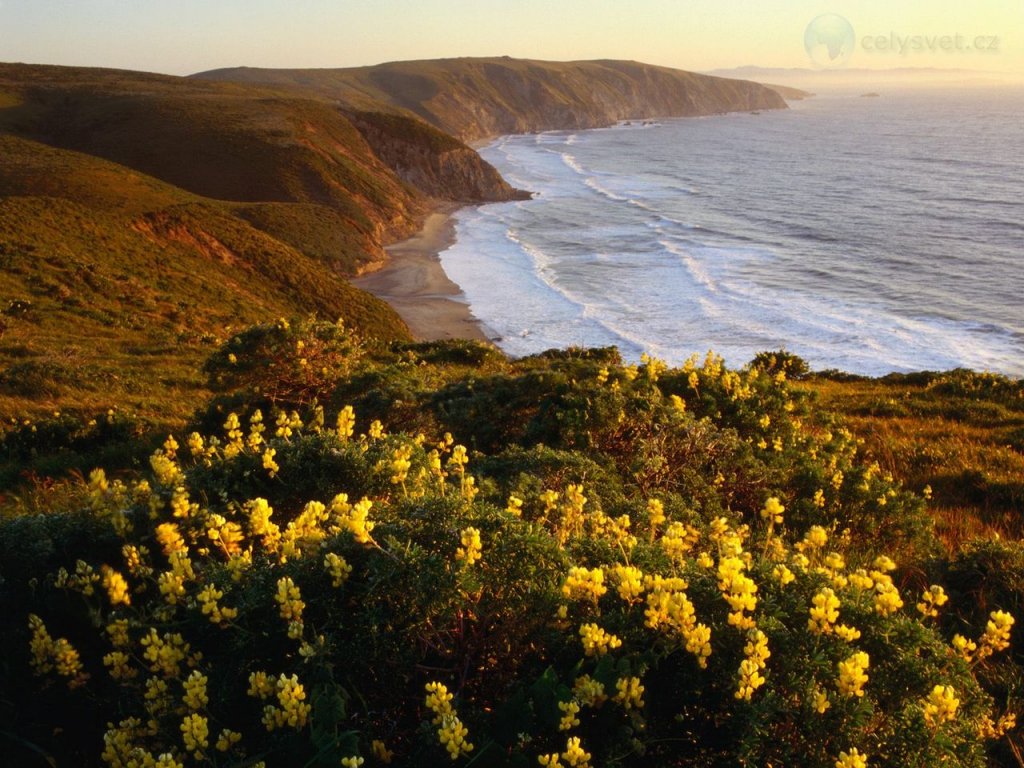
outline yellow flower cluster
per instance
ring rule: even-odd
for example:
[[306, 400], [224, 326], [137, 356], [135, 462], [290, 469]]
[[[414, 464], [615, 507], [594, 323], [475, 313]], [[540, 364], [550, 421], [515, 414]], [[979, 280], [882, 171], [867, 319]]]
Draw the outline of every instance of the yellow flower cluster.
[[105, 565], [101, 567], [102, 581], [102, 585], [107, 592], [108, 597], [112, 606], [125, 605], [130, 605], [131, 601], [129, 591], [129, 587], [124, 575]]
[[398, 447], [393, 451], [391, 462], [392, 473], [391, 482], [394, 484], [404, 484], [411, 466], [412, 445], [407, 444]]
[[837, 686], [840, 694], [846, 697], [860, 697], [864, 695], [863, 687], [868, 681], [866, 670], [870, 665], [868, 653], [859, 651], [853, 654], [845, 660], [838, 663], [838, 677]]
[[570, 737], [567, 741], [566, 749], [561, 756], [570, 768], [589, 768], [590, 764], [591, 754], [587, 752], [582, 748], [580, 737]]
[[129, 680], [137, 676], [138, 671], [131, 666], [131, 657], [123, 651], [112, 651], [104, 656], [102, 660], [104, 666], [109, 668], [109, 673], [114, 680], [122, 681]]
[[206, 534], [208, 539], [229, 557], [239, 554], [242, 550], [242, 526], [232, 520], [227, 520], [221, 515], [211, 514], [208, 519]]
[[835, 768], [868, 768], [867, 757], [859, 752], [857, 748], [852, 748], [849, 752], [841, 751], [839, 758], [835, 763]]
[[187, 549], [171, 552], [168, 558], [171, 569], [158, 575], [158, 586], [159, 590], [169, 605], [176, 605], [186, 595], [185, 584], [195, 578], [193, 564], [187, 553]]
[[232, 620], [238, 616], [238, 609], [220, 606], [218, 601], [223, 598], [223, 592], [211, 584], [207, 586], [198, 593], [197, 598], [199, 602], [202, 614], [208, 616], [210, 622], [219, 625]]
[[603, 656], [609, 651], [621, 647], [622, 643], [618, 637], [606, 632], [595, 623], [587, 623], [580, 626], [579, 633], [585, 655], [589, 657], [594, 656]]
[[917, 605], [917, 610], [926, 618], [934, 618], [938, 616], [938, 609], [947, 603], [948, 597], [942, 587], [938, 585], [931, 585], [928, 589], [923, 592], [921, 601]]
[[569, 599], [590, 601], [596, 604], [599, 598], [607, 592], [607, 588], [604, 584], [604, 572], [601, 568], [588, 569], [584, 567], [572, 567], [562, 586], [562, 594]]
[[286, 727], [300, 730], [305, 726], [312, 707], [305, 702], [306, 694], [304, 687], [299, 681], [297, 675], [286, 676], [283, 672], [272, 685], [266, 673], [252, 673], [249, 678], [250, 686], [248, 691], [249, 695], [265, 700], [276, 693], [278, 705], [268, 704], [264, 706], [262, 721], [268, 731]]
[[301, 598], [301, 593], [298, 587], [290, 577], [282, 577], [278, 581], [274, 600], [278, 603], [280, 615], [289, 625], [288, 633], [290, 638], [297, 639], [301, 637], [303, 629], [302, 613], [306, 605]]
[[653, 498], [648, 500], [647, 504], [648, 522], [651, 529], [652, 536], [655, 534], [656, 530], [666, 522], [666, 517], [663, 502], [658, 499]]
[[[694, 655], [701, 668], [707, 668], [707, 660], [712, 651], [710, 643], [711, 635], [710, 627], [697, 622], [693, 604], [685, 593], [685, 581], [680, 584], [658, 584], [648, 593], [645, 614], [645, 625], [652, 629], [665, 631], [670, 634], [678, 634], [685, 644], [686, 650]], [[671, 587], [681, 587], [676, 590]]]
[[781, 525], [783, 522], [783, 515], [785, 508], [777, 497], [769, 497], [760, 513], [761, 518], [768, 522], [770, 528], [775, 525]]
[[812, 598], [812, 606], [809, 611], [808, 630], [815, 634], [830, 634], [839, 617], [840, 601], [831, 588], [825, 587]]
[[82, 560], [76, 560], [75, 575], [70, 575], [66, 569], [61, 566], [54, 581], [56, 587], [64, 589], [71, 589], [79, 592], [86, 597], [92, 596], [95, 592], [95, 585], [100, 581], [100, 577], [89, 564]]
[[697, 529], [678, 521], [672, 521], [659, 541], [661, 545], [670, 558], [676, 561], [680, 560], [692, 549], [699, 539], [700, 534]]
[[758, 585], [745, 573], [746, 563], [744, 559], [735, 555], [728, 555], [720, 559], [718, 570], [719, 587], [724, 598], [732, 610], [728, 616], [728, 623], [742, 630], [752, 629], [755, 625], [754, 619], [747, 614], [756, 610]]
[[276, 454], [276, 449], [268, 447], [262, 454], [262, 465], [265, 470], [267, 470], [269, 477], [274, 478], [280, 470], [280, 467], [275, 460]]
[[979, 641], [980, 645], [977, 656], [979, 660], [986, 658], [996, 652], [1009, 648], [1012, 627], [1015, 622], [1014, 617], [1005, 611], [992, 611], [983, 634]]
[[936, 685], [922, 705], [925, 722], [933, 729], [939, 727], [944, 723], [954, 719], [960, 703], [953, 688], [947, 685]]
[[738, 699], [749, 702], [755, 690], [763, 685], [766, 680], [761, 673], [766, 667], [766, 662], [770, 655], [767, 636], [760, 629], [753, 629], [748, 634], [748, 640], [744, 648], [745, 659], [740, 664], [738, 688], [734, 695]]
[[480, 532], [476, 527], [467, 527], [461, 533], [460, 539], [461, 545], [456, 551], [455, 556], [457, 560], [463, 563], [465, 567], [469, 567], [482, 558], [482, 546]]
[[209, 702], [207, 691], [208, 678], [198, 670], [193, 670], [183, 684], [184, 691], [183, 702], [188, 709], [192, 711], [197, 711], [203, 709]]
[[612, 568], [610, 573], [612, 580], [616, 583], [619, 596], [627, 602], [632, 602], [641, 596], [644, 590], [644, 574], [640, 569], [633, 566], [617, 565]]
[[221, 731], [215, 744], [215, 748], [221, 752], [228, 752], [237, 744], [241, 741], [242, 735], [225, 727]]
[[345, 441], [351, 438], [354, 434], [355, 422], [355, 416], [354, 411], [351, 405], [347, 405], [342, 408], [337, 417], [336, 424], [336, 432], [339, 439]]
[[616, 681], [616, 689], [617, 693], [611, 699], [621, 705], [625, 710], [638, 709], [642, 709], [644, 705], [643, 695], [645, 688], [638, 677], [633, 676], [629, 677], [623, 677]]
[[84, 670], [78, 651], [64, 638], [59, 638], [55, 641], [50, 636], [41, 618], [34, 614], [30, 614], [28, 622], [32, 635], [30, 641], [31, 663], [36, 674], [41, 675], [53, 671], [67, 679], [68, 688], [75, 689], [85, 684], [90, 677]]
[[580, 720], [577, 718], [581, 708], [578, 702], [572, 700], [570, 701], [560, 701], [557, 706], [563, 713], [559, 723], [559, 731], [567, 731], [576, 726], [580, 726]]
[[352, 534], [359, 544], [375, 544], [371, 534], [376, 524], [368, 519], [369, 513], [373, 502], [365, 497], [354, 505], [349, 505], [347, 494], [340, 494], [331, 502], [331, 510], [334, 515], [334, 523], [340, 530], [346, 530]]
[[207, 718], [195, 713], [185, 715], [180, 726], [185, 749], [193, 754], [198, 760], [203, 758], [202, 750], [208, 747], [209, 728]]
[[352, 572], [352, 566], [341, 556], [332, 552], [328, 552], [325, 557], [324, 562], [324, 567], [331, 577], [333, 588], [339, 588], [346, 581]]
[[467, 741], [468, 730], [459, 719], [455, 710], [451, 704], [453, 696], [443, 684], [438, 682], [430, 682], [425, 687], [427, 694], [425, 702], [426, 706], [434, 713], [433, 724], [439, 726], [437, 733], [441, 745], [445, 748], [452, 760], [456, 760], [463, 755], [467, 755], [474, 749], [474, 745]]
[[146, 636], [141, 639], [141, 644], [144, 648], [143, 657], [149, 664], [150, 670], [154, 673], [158, 673], [167, 678], [175, 678], [179, 676], [182, 663], [188, 660], [190, 667], [198, 658], [189, 658], [190, 646], [179, 633], [165, 633], [161, 638], [156, 629], [151, 627]]

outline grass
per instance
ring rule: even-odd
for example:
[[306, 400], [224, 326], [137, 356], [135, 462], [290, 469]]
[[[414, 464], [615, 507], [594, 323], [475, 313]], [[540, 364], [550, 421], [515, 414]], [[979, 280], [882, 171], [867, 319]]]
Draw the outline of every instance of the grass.
[[815, 376], [800, 385], [814, 393], [821, 407], [838, 415], [861, 440], [868, 455], [913, 490], [920, 492], [930, 486], [933, 495], [930, 509], [936, 520], [938, 534], [952, 551], [974, 536], [1018, 538], [1024, 535], [1024, 383], [963, 371], [940, 374], [891, 375], [877, 379]]

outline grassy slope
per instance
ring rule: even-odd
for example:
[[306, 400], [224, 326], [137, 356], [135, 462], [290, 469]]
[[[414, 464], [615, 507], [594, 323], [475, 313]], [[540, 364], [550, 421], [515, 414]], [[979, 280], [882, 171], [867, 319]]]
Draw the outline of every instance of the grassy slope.
[[625, 61], [548, 62], [503, 58], [469, 58], [387, 63], [371, 67], [327, 70], [270, 70], [240, 68], [201, 73], [197, 78], [297, 87], [328, 95], [361, 110], [374, 103], [383, 103], [414, 114], [441, 129], [466, 141], [507, 133], [563, 128], [598, 127], [620, 119], [656, 116], [684, 116], [750, 109], [785, 108], [785, 101], [773, 91], [756, 84]]
[[388, 305], [351, 287], [344, 278], [379, 256], [381, 239], [409, 232], [422, 208], [420, 198], [383, 166], [349, 122], [320, 102], [269, 95], [256, 89], [123, 72], [0, 65], [0, 254], [0, 416], [35, 416], [57, 408], [87, 411], [117, 406], [135, 411], [163, 426], [178, 424], [198, 402], [196, 364], [229, 329], [281, 315], [340, 317], [369, 335], [402, 339], [408, 331]]
[[947, 374], [892, 375], [878, 379], [813, 377], [799, 386], [813, 391], [821, 407], [838, 415], [864, 443], [865, 453], [917, 493], [930, 485], [932, 492], [931, 510], [937, 522], [937, 532], [952, 551], [974, 536], [1024, 537], [1024, 385], [964, 371]]

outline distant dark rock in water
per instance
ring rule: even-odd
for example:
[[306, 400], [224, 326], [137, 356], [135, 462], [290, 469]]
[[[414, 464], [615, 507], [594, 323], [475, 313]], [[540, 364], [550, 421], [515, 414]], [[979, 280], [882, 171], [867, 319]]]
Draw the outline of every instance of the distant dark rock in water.
[[868, 92], [860, 95], [863, 98], [875, 98], [880, 96], [881, 95], [877, 92]]
[[759, 111], [752, 111], [748, 114], [756, 116], [761, 114], [761, 112]]

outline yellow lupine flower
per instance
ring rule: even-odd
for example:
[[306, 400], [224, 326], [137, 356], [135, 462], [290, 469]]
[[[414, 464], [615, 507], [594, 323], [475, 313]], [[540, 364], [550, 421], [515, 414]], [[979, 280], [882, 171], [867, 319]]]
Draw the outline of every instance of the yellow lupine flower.
[[870, 666], [867, 652], [857, 652], [838, 664], [839, 673], [837, 682], [839, 691], [844, 697], [860, 697], [864, 696], [863, 687], [869, 679], [865, 671]]
[[808, 630], [815, 634], [830, 634], [836, 621], [838, 621], [839, 615], [840, 601], [831, 588], [825, 587], [812, 598], [812, 606], [809, 610]]
[[617, 591], [620, 597], [627, 602], [631, 602], [639, 597], [644, 592], [643, 575], [641, 570], [632, 566], [617, 565], [612, 569], [611, 574], [617, 584]]
[[109, 668], [109, 672], [112, 678], [120, 681], [132, 679], [137, 676], [138, 671], [131, 666], [131, 657], [126, 653], [122, 651], [114, 651], [105, 655], [102, 660], [104, 665]]
[[917, 604], [918, 611], [926, 618], [934, 618], [938, 616], [938, 609], [948, 601], [948, 597], [942, 587], [938, 585], [932, 585], [922, 593], [922, 601]]
[[581, 567], [572, 567], [562, 586], [562, 594], [571, 599], [585, 599], [596, 603], [598, 599], [606, 593], [608, 588], [604, 586], [604, 574], [601, 568], [588, 569]]
[[209, 701], [207, 693], [207, 686], [208, 678], [197, 670], [193, 670], [184, 682], [184, 692], [183, 701], [186, 707], [193, 711], [198, 711], [205, 707]]
[[831, 704], [829, 700], [827, 692], [819, 688], [815, 690], [814, 694], [813, 705], [815, 710], [818, 714], [822, 714], [830, 708]]
[[467, 527], [461, 533], [460, 541], [462, 546], [456, 550], [456, 559], [463, 563], [467, 567], [471, 566], [476, 562], [482, 558], [482, 545], [480, 535], [480, 531], [474, 527]]
[[262, 465], [264, 469], [268, 471], [268, 475], [272, 478], [275, 477], [280, 470], [280, 466], [275, 462], [276, 450], [273, 448], [268, 447], [262, 454]]
[[277, 583], [277, 589], [274, 600], [278, 603], [281, 617], [287, 621], [297, 621], [301, 619], [305, 604], [302, 600], [300, 590], [290, 577], [281, 577]]
[[850, 643], [854, 642], [861, 637], [861, 632], [857, 629], [844, 624], [835, 625], [835, 634], [843, 640]]
[[979, 647], [977, 656], [979, 660], [986, 658], [996, 652], [1004, 650], [1009, 647], [1012, 629], [1015, 620], [1012, 615], [1004, 611], [992, 611], [986, 628], [979, 641]]
[[609, 651], [621, 647], [622, 643], [618, 637], [607, 632], [594, 623], [581, 624], [579, 632], [585, 655], [590, 656], [602, 656]]
[[796, 577], [786, 565], [782, 564], [778, 564], [773, 569], [773, 577], [779, 582], [780, 586], [785, 586], [794, 581]]
[[355, 421], [355, 417], [353, 409], [351, 405], [345, 405], [338, 414], [336, 425], [337, 436], [343, 441], [351, 438], [354, 433]]
[[929, 727], [936, 728], [946, 722], [953, 720], [960, 703], [953, 688], [946, 685], [935, 685], [922, 707], [925, 720]]
[[195, 713], [184, 716], [180, 728], [186, 750], [193, 753], [197, 758], [201, 757], [202, 750], [208, 747], [209, 727], [206, 717]]
[[783, 520], [783, 515], [785, 508], [777, 497], [769, 497], [760, 513], [761, 517], [769, 522], [769, 524], [782, 524]]
[[227, 752], [236, 744], [241, 741], [242, 734], [225, 728], [219, 734], [215, 747], [219, 752]]
[[102, 584], [106, 590], [112, 606], [123, 605], [130, 605], [131, 600], [130, 597], [128, 584], [123, 575], [108, 566], [101, 566]]
[[332, 552], [328, 552], [325, 557], [323, 565], [332, 579], [332, 586], [338, 588], [347, 580], [353, 569], [342, 556]]
[[611, 699], [621, 705], [626, 710], [643, 708], [645, 703], [642, 697], [645, 689], [638, 677], [632, 676], [618, 679], [616, 683], [616, 688], [617, 692]]
[[560, 701], [557, 706], [563, 713], [559, 726], [559, 731], [567, 731], [576, 726], [580, 726], [580, 721], [577, 716], [580, 711], [580, 704], [575, 701]]
[[587, 752], [582, 748], [580, 737], [570, 737], [567, 742], [566, 749], [561, 756], [570, 768], [589, 768], [590, 764], [591, 754]]
[[276, 682], [275, 687], [279, 706], [268, 705], [264, 706], [263, 723], [269, 732], [279, 728], [290, 727], [296, 730], [300, 730], [305, 726], [312, 707], [305, 703], [306, 695], [304, 687], [299, 681], [297, 675], [286, 676], [282, 673]]
[[868, 768], [867, 757], [859, 752], [856, 748], [852, 748], [849, 752], [840, 752], [840, 756], [835, 765], [836, 768]]

